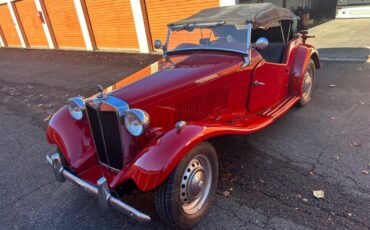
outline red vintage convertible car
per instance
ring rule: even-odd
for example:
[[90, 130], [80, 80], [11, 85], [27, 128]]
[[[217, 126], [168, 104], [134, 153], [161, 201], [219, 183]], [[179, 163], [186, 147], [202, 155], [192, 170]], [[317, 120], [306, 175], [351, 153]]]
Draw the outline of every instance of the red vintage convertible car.
[[154, 191], [156, 209], [160, 218], [169, 225], [184, 228], [193, 227], [205, 216], [215, 196], [218, 177], [218, 158], [212, 142], [216, 136], [232, 134], [249, 134], [260, 130], [269, 125], [294, 105], [305, 106], [311, 101], [313, 84], [316, 78], [315, 69], [320, 67], [318, 51], [306, 42], [308, 35], [305, 31], [297, 32], [297, 21], [290, 11], [268, 3], [231, 6], [206, 9], [186, 19], [168, 25], [168, 36], [164, 46], [157, 40], [154, 47], [163, 49], [163, 58], [151, 65], [105, 89], [98, 87], [100, 92], [89, 98], [79, 96], [72, 99], [52, 117], [47, 130], [47, 141], [57, 147], [56, 153], [46, 156], [58, 181], [70, 180], [97, 197], [102, 208], [111, 207], [140, 221], [150, 221], [150, 217], [119, 199], [132, 189], [143, 191]]

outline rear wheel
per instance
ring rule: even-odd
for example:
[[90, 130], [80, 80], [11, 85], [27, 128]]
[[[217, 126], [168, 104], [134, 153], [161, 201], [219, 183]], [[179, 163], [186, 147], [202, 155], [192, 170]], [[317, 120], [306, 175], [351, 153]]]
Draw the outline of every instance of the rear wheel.
[[302, 83], [302, 91], [301, 98], [298, 104], [298, 105], [302, 107], [307, 105], [311, 102], [314, 83], [316, 77], [315, 66], [314, 62], [311, 58], [310, 60], [305, 71], [304, 76]]
[[214, 198], [217, 185], [218, 175], [218, 161], [216, 152], [213, 146], [208, 142], [202, 142], [190, 151], [174, 170], [163, 184], [155, 190], [155, 204], [159, 217], [171, 227], [175, 227], [183, 229], [191, 228], [200, 222], [207, 213], [210, 206]]

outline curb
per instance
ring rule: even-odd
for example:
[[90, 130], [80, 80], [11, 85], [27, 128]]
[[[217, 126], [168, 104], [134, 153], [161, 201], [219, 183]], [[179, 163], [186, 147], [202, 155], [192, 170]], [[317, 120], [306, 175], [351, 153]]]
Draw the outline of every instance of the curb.
[[321, 56], [320, 59], [322, 61], [328, 61], [345, 62], [363, 62], [370, 63], [370, 55], [367, 57], [332, 57], [330, 56], [326, 57]]

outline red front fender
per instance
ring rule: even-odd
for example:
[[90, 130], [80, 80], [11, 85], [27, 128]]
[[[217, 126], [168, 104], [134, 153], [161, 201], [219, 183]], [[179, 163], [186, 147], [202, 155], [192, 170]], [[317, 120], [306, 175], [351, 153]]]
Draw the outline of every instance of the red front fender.
[[54, 114], [48, 125], [46, 135], [47, 141], [51, 144], [55, 144], [62, 151], [63, 155], [71, 169], [73, 169], [76, 173], [80, 173], [88, 169], [97, 164], [97, 160], [95, 156], [95, 151], [93, 141], [90, 132], [88, 123], [85, 121], [77, 121], [72, 118], [69, 114], [68, 110], [66, 106], [63, 106], [58, 112]]
[[67, 161], [68, 165], [76, 172], [79, 177], [93, 184], [102, 176], [106, 177], [109, 183], [109, 187], [114, 189], [120, 186], [126, 181], [131, 180], [135, 183], [140, 190], [147, 191], [154, 189], [164, 181], [188, 152], [199, 143], [203, 141], [219, 135], [228, 134], [246, 134], [255, 132], [265, 127], [273, 122], [272, 118], [260, 116], [250, 117], [248, 119], [232, 125], [225, 126], [225, 124], [188, 124], [180, 131], [173, 129], [167, 132], [159, 138], [151, 141], [138, 153], [134, 159], [130, 162], [119, 172], [113, 172], [100, 166], [97, 159], [92, 138], [88, 126], [87, 122], [77, 121], [73, 120], [69, 115], [67, 109], [64, 107], [54, 115], [49, 125], [47, 133], [47, 137], [50, 143], [55, 144], [60, 148]]
[[154, 140], [145, 148], [141, 152], [136, 158], [132, 164], [130, 164], [126, 170], [122, 170], [111, 183], [111, 187], [116, 187], [128, 179], [132, 179], [140, 190], [147, 191], [152, 190], [163, 182], [186, 154], [188, 152], [197, 144], [210, 137], [211, 129], [202, 126], [192, 125], [187, 125], [180, 131], [173, 129], [162, 136], [158, 139]]
[[187, 125], [180, 131], [174, 129], [167, 132], [162, 136], [149, 142], [145, 148], [139, 152], [133, 161], [129, 163], [118, 173], [114, 173], [101, 167], [98, 162], [95, 152], [94, 144], [91, 135], [87, 122], [74, 120], [69, 114], [67, 108], [63, 107], [52, 118], [47, 129], [47, 139], [50, 144], [54, 144], [58, 146], [62, 152], [70, 168], [81, 178], [88, 181], [93, 184], [102, 176], [102, 170], [109, 181], [110, 188], [116, 188], [127, 180], [132, 179], [140, 190], [147, 191], [153, 189], [162, 183], [181, 160], [196, 144], [210, 137], [223, 132], [225, 130], [198, 125]]
[[128, 180], [132, 180], [141, 191], [148, 191], [154, 189], [164, 181], [188, 152], [199, 143], [203, 141], [218, 135], [229, 134], [246, 134], [255, 132], [265, 127], [274, 120], [266, 117], [256, 117], [248, 119], [248, 124], [241, 123], [235, 126], [215, 125], [205, 125], [188, 124], [181, 130], [172, 129], [159, 138], [151, 141], [139, 152], [137, 156], [120, 171], [114, 173], [100, 166], [97, 159], [92, 138], [87, 123], [73, 120], [69, 115], [67, 109], [64, 107], [54, 115], [48, 127], [47, 136], [49, 143], [58, 145], [66, 159], [68, 164], [77, 174], [81, 178], [93, 184], [102, 176], [106, 176], [109, 183], [109, 187], [114, 189], [118, 187]]

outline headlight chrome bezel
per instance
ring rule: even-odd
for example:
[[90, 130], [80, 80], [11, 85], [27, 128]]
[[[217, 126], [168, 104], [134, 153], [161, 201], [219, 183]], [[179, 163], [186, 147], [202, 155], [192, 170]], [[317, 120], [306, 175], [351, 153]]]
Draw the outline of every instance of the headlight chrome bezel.
[[83, 97], [79, 96], [80, 97], [75, 97], [68, 100], [67, 105], [68, 110], [71, 116], [76, 120], [81, 120], [84, 118], [84, 114], [86, 109], [86, 105], [85, 100]]
[[[133, 136], [137, 137], [142, 135], [146, 130], [150, 123], [150, 118], [149, 114], [145, 111], [140, 109], [131, 109], [127, 106], [123, 111], [117, 110], [118, 114], [121, 118], [125, 125], [128, 132]], [[87, 99], [81, 96], [70, 98], [67, 102], [67, 108], [72, 118], [78, 121], [83, 120], [86, 115], [86, 101]]]
[[130, 134], [136, 137], [137, 137], [143, 134], [148, 126], [149, 126], [150, 121], [150, 117], [148, 113], [143, 110], [139, 109], [131, 109], [125, 113], [124, 116], [124, 121], [126, 128]]

